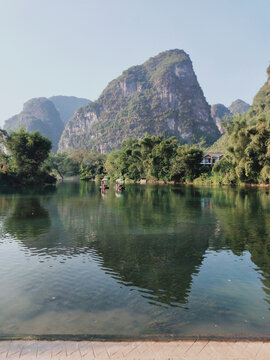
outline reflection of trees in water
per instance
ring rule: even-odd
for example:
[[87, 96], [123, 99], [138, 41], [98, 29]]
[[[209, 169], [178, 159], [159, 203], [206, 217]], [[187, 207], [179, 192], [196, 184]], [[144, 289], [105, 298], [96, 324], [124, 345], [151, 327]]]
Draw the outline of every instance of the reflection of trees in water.
[[9, 210], [9, 214], [4, 223], [3, 229], [11, 235], [16, 238], [21, 240], [26, 239], [32, 238], [36, 239], [43, 233], [47, 231], [50, 227], [51, 223], [48, 211], [41, 205], [39, 199], [31, 197], [29, 198], [14, 197], [10, 199]]
[[[270, 291], [270, 203], [270, 198], [269, 191], [264, 189], [227, 189], [227, 190], [212, 192], [212, 199], [214, 208], [223, 229], [223, 236], [221, 237], [219, 246], [231, 249], [236, 255], [240, 255], [247, 249], [251, 255], [251, 259], [258, 269], [263, 272], [263, 277], [262, 281], [264, 285], [264, 290], [269, 297]], [[269, 299], [266, 300], [270, 303]]]
[[[95, 196], [87, 198], [87, 192], [82, 199], [75, 197], [67, 197], [65, 204], [58, 203], [59, 214], [67, 231], [78, 247], [86, 244], [96, 251], [102, 259], [102, 266], [122, 283], [131, 286], [135, 286], [140, 288], [144, 296], [151, 300], [169, 304], [186, 303], [192, 280], [192, 275], [198, 273], [205, 251], [207, 247], [211, 229], [207, 224], [198, 224], [198, 219], [204, 215], [200, 202], [197, 198], [199, 194], [193, 189], [174, 189], [170, 187], [146, 187], [132, 186], [127, 188], [123, 198], [119, 199], [115, 198], [112, 192], [105, 200]], [[186, 209], [191, 207], [197, 221], [188, 223]], [[187, 205], [186, 201], [192, 203]]]
[[264, 290], [268, 294], [270, 290], [270, 194], [265, 190], [218, 188], [206, 188], [159, 186], [127, 186], [122, 198], [118, 199], [110, 189], [107, 199], [101, 199], [98, 186], [93, 183], [64, 184], [59, 186], [54, 196], [44, 194], [40, 196], [22, 195], [1, 195], [0, 200], [0, 214], [3, 220], [3, 230], [20, 241], [32, 254], [58, 256], [81, 254], [95, 254], [99, 264], [120, 282], [128, 286], [138, 287], [144, 296], [155, 301], [173, 305], [186, 302], [194, 274], [198, 273], [206, 250], [209, 245], [216, 250], [223, 248], [231, 249], [236, 255], [241, 255], [244, 250], [249, 250], [252, 260], [263, 273]]
[[[105, 201], [99, 195], [99, 189], [93, 184], [81, 183], [83, 184], [62, 184], [53, 198], [36, 197], [32, 198], [18, 198], [10, 204], [11, 211], [5, 221], [5, 230], [18, 240], [34, 254], [61, 255], [72, 255], [80, 253], [96, 254], [96, 258], [100, 265], [124, 284], [140, 288], [144, 296], [154, 301], [170, 304], [186, 303], [192, 280], [192, 275], [198, 273], [208, 241], [211, 236], [212, 227], [207, 224], [209, 214], [205, 215], [201, 205], [200, 193], [192, 188], [180, 188], [149, 186], [145, 187], [135, 186], [128, 187], [122, 199], [116, 199], [112, 191]], [[187, 209], [191, 210], [196, 220], [190, 222], [190, 215], [186, 213]], [[24, 222], [28, 224], [26, 230], [21, 226]], [[200, 218], [202, 223], [198, 224]]]
[[26, 193], [10, 195], [10, 192], [5, 195], [0, 195], [0, 213], [2, 216], [2, 224], [1, 228], [2, 238], [11, 237], [19, 242], [26, 249], [30, 249], [32, 255], [46, 256], [47, 255], [69, 254], [67, 247], [69, 245], [73, 248], [71, 243], [68, 244], [68, 234], [65, 234], [65, 246], [61, 242], [63, 235], [63, 226], [53, 226], [60, 221], [56, 206], [51, 202], [53, 190], [49, 188], [45, 189], [43, 187], [42, 191], [32, 190], [28, 190]]

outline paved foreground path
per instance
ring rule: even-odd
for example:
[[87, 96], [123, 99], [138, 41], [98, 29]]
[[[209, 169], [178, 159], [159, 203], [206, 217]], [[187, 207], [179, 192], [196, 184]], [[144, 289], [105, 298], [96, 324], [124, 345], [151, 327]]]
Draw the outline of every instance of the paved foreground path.
[[0, 341], [0, 359], [18, 359], [31, 360], [35, 359], [50, 360], [60, 360], [65, 359], [80, 360], [101, 359], [99, 360], [127, 359], [138, 360], [140, 359], [155, 360], [227, 360], [231, 359], [240, 360], [246, 359], [251, 360], [270, 360], [270, 342], [234, 341], [181, 341], [159, 342], [149, 341], [127, 342], [73, 341], [45, 341]]

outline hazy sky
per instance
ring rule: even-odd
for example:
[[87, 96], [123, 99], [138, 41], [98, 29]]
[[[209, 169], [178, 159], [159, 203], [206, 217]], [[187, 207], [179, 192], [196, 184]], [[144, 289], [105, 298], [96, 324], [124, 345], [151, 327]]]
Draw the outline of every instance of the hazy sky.
[[27, 100], [34, 97], [58, 95], [72, 95], [96, 100], [109, 81], [118, 76], [128, 67], [141, 63], [162, 51], [175, 48], [184, 49], [190, 56], [200, 84], [209, 103], [223, 103], [228, 106], [233, 100], [240, 98], [250, 103], [258, 90], [266, 80], [266, 68], [270, 62], [270, 0], [38, 0], [0, 0], [0, 45], [1, 49], [0, 64], [0, 125], [7, 118], [21, 111], [23, 103]]

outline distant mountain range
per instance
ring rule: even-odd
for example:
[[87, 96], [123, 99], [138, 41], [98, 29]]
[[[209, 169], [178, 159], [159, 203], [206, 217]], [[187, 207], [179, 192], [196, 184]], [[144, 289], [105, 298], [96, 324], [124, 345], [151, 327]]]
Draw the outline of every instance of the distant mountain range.
[[222, 104], [216, 104], [211, 106], [211, 114], [221, 134], [225, 134], [225, 128], [224, 130], [223, 124], [227, 119], [231, 120], [235, 114], [242, 114], [247, 111], [250, 107], [250, 105], [242, 100], [238, 99], [237, 99], [228, 107], [227, 107]]
[[241, 100], [236, 100], [228, 108], [222, 104], [208, 105], [193, 69], [192, 63], [189, 56], [182, 50], [175, 49], [163, 52], [151, 58], [141, 65], [134, 66], [124, 71], [122, 75], [110, 82], [96, 102], [92, 102], [87, 99], [70, 96], [53, 96], [49, 98], [38, 98], [32, 99], [25, 103], [22, 112], [5, 121], [4, 130], [16, 130], [22, 127], [29, 131], [38, 130], [52, 141], [54, 151], [73, 151], [80, 148], [91, 149], [106, 153], [120, 147], [122, 141], [130, 137], [139, 138], [147, 134], [154, 135], [175, 136], [181, 143], [194, 144], [204, 141], [207, 146], [214, 144], [212, 149], [224, 149], [226, 145], [226, 135], [221, 136], [224, 132], [223, 122], [227, 119], [232, 119], [234, 115], [246, 113], [249, 120], [259, 112], [269, 111], [270, 107], [269, 94], [269, 79], [256, 96], [252, 106]]
[[[252, 124], [256, 122], [260, 116], [264, 115], [268, 116], [270, 121], [270, 65], [267, 69], [268, 78], [266, 82], [258, 92], [255, 96], [251, 107], [249, 107], [246, 112], [242, 112], [244, 118], [248, 124]], [[228, 138], [226, 133], [216, 141], [209, 149], [209, 151], [220, 152], [225, 152], [228, 145]], [[233, 105], [235, 102], [230, 106], [231, 110], [236, 111], [239, 107], [234, 107]], [[245, 110], [247, 107], [240, 105], [240, 109]], [[239, 100], [238, 102], [237, 106], [239, 104]]]
[[82, 98], [78, 98], [73, 96], [64, 96], [58, 95], [60, 96], [53, 96], [48, 99], [53, 102], [60, 115], [61, 118], [65, 126], [68, 121], [73, 115], [76, 110], [82, 106], [87, 105], [85, 104], [91, 103], [89, 99]]
[[52, 141], [52, 151], [56, 152], [58, 148], [58, 143], [67, 121], [79, 107], [91, 101], [89, 100], [66, 96], [54, 96], [49, 99], [44, 97], [31, 99], [24, 104], [22, 112], [5, 121], [4, 129], [8, 131], [13, 130], [17, 130], [22, 127], [29, 131], [38, 131]]

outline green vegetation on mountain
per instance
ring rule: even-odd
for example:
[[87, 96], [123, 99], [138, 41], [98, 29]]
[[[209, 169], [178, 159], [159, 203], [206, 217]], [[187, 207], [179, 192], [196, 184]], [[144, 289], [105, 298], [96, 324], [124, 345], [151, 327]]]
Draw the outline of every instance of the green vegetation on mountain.
[[[198, 180], [218, 183], [237, 184], [243, 183], [266, 184], [270, 184], [270, 66], [267, 70], [268, 75], [268, 79], [255, 97], [251, 108], [246, 113], [234, 117], [234, 121], [228, 122], [226, 130], [228, 132], [211, 147], [216, 150], [218, 145], [222, 145], [226, 148], [226, 152], [224, 158], [213, 166], [212, 174], [207, 178], [205, 176]], [[223, 145], [221, 142], [224, 141]]]
[[270, 67], [269, 65], [267, 69], [268, 79], [266, 83], [265, 83], [254, 98], [252, 106], [246, 114], [246, 115], [245, 119], [250, 123], [255, 123], [258, 117], [263, 114], [268, 116], [268, 115], [270, 111]]
[[[267, 69], [268, 79], [266, 83], [262, 87], [254, 98], [252, 106], [247, 109], [249, 110], [243, 113], [239, 118], [240, 111], [239, 114], [234, 116], [234, 121], [242, 119], [242, 120], [246, 121], [247, 124], [254, 125], [264, 114], [267, 119], [269, 117], [270, 107], [270, 65]], [[216, 151], [225, 152], [229, 144], [228, 134], [225, 133], [222, 137], [217, 140], [212, 146], [207, 149], [210, 151]], [[228, 108], [231, 109], [233, 108], [235, 112], [238, 105], [238, 111], [239, 109], [239, 103], [242, 110], [247, 108], [248, 104], [244, 103], [244, 105], [241, 100], [237, 100]]]
[[53, 96], [48, 99], [53, 102], [60, 115], [61, 118], [64, 124], [65, 125], [72, 116], [77, 109], [91, 102], [90, 101], [89, 99], [82, 98], [78, 98], [73, 96], [65, 96], [60, 95], [56, 96]]
[[98, 100], [77, 110], [66, 126], [59, 143], [59, 151], [73, 151], [81, 148], [106, 153], [115, 149], [119, 149], [122, 141], [130, 137], [139, 139], [147, 133], [151, 135], [162, 135], [166, 137], [175, 136], [182, 144], [186, 143], [190, 144], [199, 143], [203, 138], [208, 146], [212, 144], [220, 135], [210, 113], [210, 107], [207, 103], [192, 67], [192, 63], [188, 55], [182, 50], [169, 50], [151, 58], [142, 65], [134, 66], [123, 72], [121, 76], [109, 83]]
[[214, 151], [219, 151], [224, 152], [226, 147], [227, 140], [226, 131], [226, 123], [228, 120], [232, 120], [235, 115], [242, 114], [247, 111], [250, 107], [251, 106], [242, 100], [238, 99], [237, 99], [228, 107], [227, 107], [222, 104], [216, 104], [211, 106], [211, 114], [221, 134], [225, 134], [225, 136], [223, 136], [216, 141], [213, 145], [211, 149], [214, 149]]
[[228, 146], [228, 134], [225, 132], [213, 145], [208, 148], [207, 149], [208, 152], [219, 153], [224, 153], [226, 150]]

